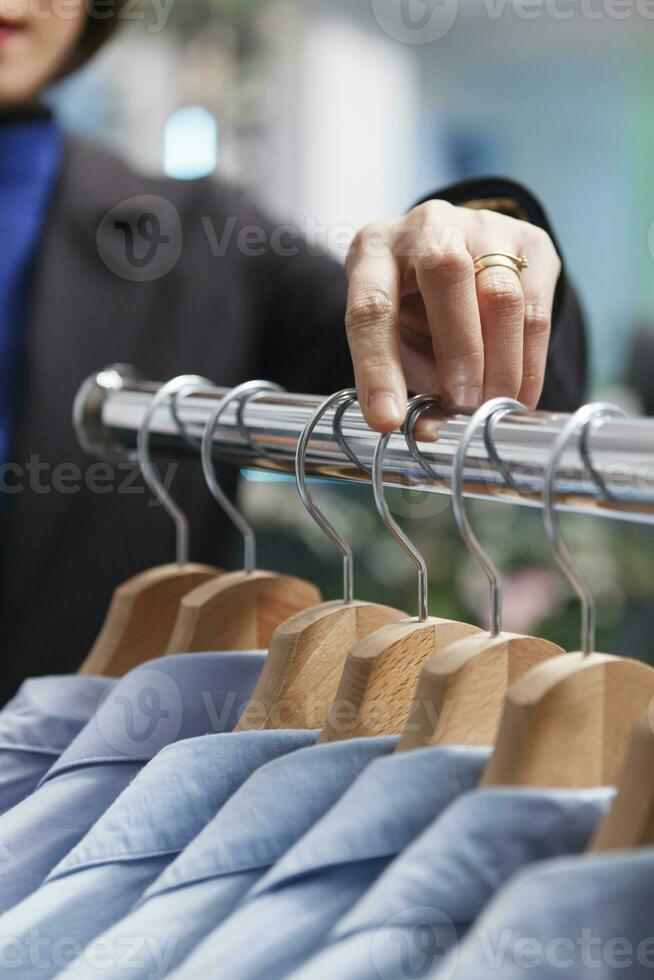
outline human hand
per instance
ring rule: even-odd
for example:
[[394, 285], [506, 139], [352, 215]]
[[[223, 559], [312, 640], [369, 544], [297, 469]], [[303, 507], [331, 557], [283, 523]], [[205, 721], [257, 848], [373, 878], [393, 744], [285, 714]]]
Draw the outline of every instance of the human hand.
[[[500, 395], [517, 398], [532, 409], [537, 405], [543, 386], [555, 288], [562, 267], [549, 234], [535, 225], [495, 212], [458, 207], [437, 199], [420, 205], [404, 217], [367, 226], [355, 238], [347, 263], [349, 286], [346, 326], [361, 407], [369, 426], [383, 433], [403, 424], [408, 390], [438, 394], [447, 405], [475, 409], [481, 402]], [[528, 268], [494, 265], [475, 274], [474, 259], [489, 253], [504, 253], [528, 259]]]

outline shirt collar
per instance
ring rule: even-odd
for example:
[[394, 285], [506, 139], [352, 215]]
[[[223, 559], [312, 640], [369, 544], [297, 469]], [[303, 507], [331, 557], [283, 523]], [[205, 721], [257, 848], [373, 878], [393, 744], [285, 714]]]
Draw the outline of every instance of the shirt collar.
[[504, 788], [475, 789], [455, 802], [401, 855], [355, 907], [339, 924], [333, 934], [337, 939], [365, 929], [380, 927], [392, 919], [397, 925], [418, 926], [423, 922], [425, 908], [436, 909], [453, 923], [469, 923], [476, 917], [496, 890], [520, 868], [531, 862], [583, 850], [614, 795], [614, 790], [609, 788], [575, 790]]
[[63, 135], [54, 120], [46, 118], [34, 118], [0, 124], [0, 178], [3, 188], [10, 190], [12, 195], [19, 194], [27, 200], [46, 200], [60, 170], [63, 154]]
[[148, 762], [164, 747], [176, 741], [211, 733], [231, 731], [254, 688], [265, 659], [265, 651], [253, 652], [189, 654], [169, 656], [151, 661], [135, 669], [115, 683], [96, 713], [45, 776], [43, 782], [84, 765], [117, 762]]
[[324, 744], [303, 749], [269, 763], [255, 772], [181, 855], [166, 870], [145, 897], [200, 880], [224, 876], [246, 870], [268, 868], [334, 804], [365, 766], [384, 753], [390, 753], [398, 743], [396, 737], [373, 737]]
[[490, 755], [490, 749], [458, 747], [430, 747], [378, 758], [367, 767], [328, 813], [305, 834], [254, 888], [252, 894], [264, 892], [300, 875], [330, 866], [393, 856], [403, 851], [450, 802], [477, 785]]
[[[503, 948], [502, 975], [514, 977], [544, 975], [542, 955], [538, 962], [522, 961], [519, 967], [514, 957], [527, 936], [536, 956], [557, 942], [564, 944], [562, 954], [567, 962], [556, 969], [554, 963], [546, 974], [550, 976], [591, 976], [606, 978], [621, 975], [647, 976], [651, 971], [651, 959], [648, 955], [649, 971], [602, 969], [601, 959], [584, 966], [579, 954], [582, 937], [591, 931], [598, 950], [619, 935], [622, 943], [631, 943], [635, 952], [641, 942], [647, 943], [651, 952], [651, 884], [654, 871], [654, 848], [643, 848], [638, 850], [558, 858], [543, 862], [516, 875], [495, 899], [467, 935], [462, 945], [443, 966], [443, 976], [486, 978], [499, 975], [497, 965], [490, 967], [488, 949]], [[456, 969], [448, 972], [447, 968], [456, 962]]]
[[48, 881], [93, 865], [165, 854], [177, 854], [196, 836], [252, 772], [270, 760], [315, 741], [318, 732], [296, 731], [260, 731], [209, 735], [173, 744], [162, 750], [139, 774], [76, 847], [51, 871]]
[[19, 750], [57, 756], [61, 754], [93, 715], [102, 699], [115, 683], [114, 679], [88, 676], [67, 675], [36, 678], [25, 680], [14, 697], [0, 712], [0, 750]]

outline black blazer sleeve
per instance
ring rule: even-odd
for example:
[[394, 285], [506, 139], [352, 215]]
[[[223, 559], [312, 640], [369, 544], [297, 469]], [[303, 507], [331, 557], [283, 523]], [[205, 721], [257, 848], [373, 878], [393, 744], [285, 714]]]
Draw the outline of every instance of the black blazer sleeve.
[[437, 199], [445, 200], [452, 204], [462, 206], [485, 201], [509, 201], [516, 215], [542, 228], [549, 234], [561, 259], [562, 269], [556, 289], [553, 309], [552, 330], [544, 386], [539, 407], [544, 410], [569, 412], [574, 410], [584, 401], [587, 379], [587, 351], [585, 321], [575, 292], [567, 275], [562, 251], [542, 204], [530, 191], [520, 184], [507, 178], [490, 177], [463, 181], [426, 196], [419, 203]]
[[[291, 390], [325, 393], [353, 384], [353, 375], [344, 330], [344, 312], [347, 292], [344, 271], [338, 263], [324, 256], [315, 255], [298, 237], [294, 256], [272, 256], [270, 304], [263, 317], [266, 323], [264, 366]], [[555, 295], [551, 339], [544, 387], [539, 407], [546, 410], [572, 411], [583, 401], [586, 386], [587, 362], [584, 319], [574, 290], [563, 267]], [[433, 199], [444, 199], [457, 206], [488, 199], [510, 200], [525, 219], [548, 231], [561, 257], [561, 251], [542, 205], [528, 190], [515, 182], [500, 177], [462, 182], [427, 195], [420, 203]]]
[[[140, 175], [103, 149], [67, 139], [64, 165], [39, 250], [21, 376], [21, 394], [12, 458], [22, 466], [36, 458], [54, 474], [60, 464], [77, 466], [83, 475], [96, 463], [80, 449], [71, 421], [71, 406], [82, 380], [105, 365], [119, 361], [138, 366], [148, 378], [164, 380], [183, 373], [202, 374], [227, 387], [252, 378], [269, 378], [294, 391], [327, 393], [352, 384], [353, 375], [345, 334], [346, 277], [342, 266], [304, 243], [300, 235], [279, 237], [280, 229], [232, 186], [212, 180], [174, 181]], [[172, 528], [166, 513], [131, 492], [95, 493], [84, 479], [78, 493], [39, 493], [25, 471], [24, 492], [5, 496], [0, 507], [0, 650], [7, 651], [0, 680], [0, 705], [15, 691], [23, 677], [75, 671], [96, 638], [113, 588], [141, 570], [171, 561], [174, 554]], [[585, 361], [583, 321], [565, 273], [559, 283], [543, 405], [550, 409], [572, 410], [583, 397]], [[174, 495], [183, 511], [191, 516], [192, 560], [230, 567], [241, 548], [229, 553], [231, 525], [210, 496], [198, 460], [191, 458], [175, 472]], [[158, 251], [151, 274], [136, 276], [125, 246], [125, 226], [138, 238], [140, 217], [159, 208], [167, 246], [178, 253], [172, 265], [166, 265], [166, 249]], [[550, 229], [536, 200], [519, 186], [481, 181], [438, 192], [458, 204], [495, 194], [520, 200], [528, 219]], [[274, 566], [294, 573], [294, 554], [274, 554]], [[226, 465], [222, 472], [225, 489], [234, 489], [237, 470]], [[69, 597], [73, 594], [84, 597], [72, 609]], [[116, 488], [122, 488], [123, 475], [118, 471]]]

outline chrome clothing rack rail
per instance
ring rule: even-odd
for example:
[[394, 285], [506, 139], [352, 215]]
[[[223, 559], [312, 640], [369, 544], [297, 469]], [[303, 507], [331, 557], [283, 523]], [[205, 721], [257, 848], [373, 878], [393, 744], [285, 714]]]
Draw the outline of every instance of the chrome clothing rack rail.
[[[556, 486], [557, 502], [562, 509], [654, 524], [654, 420], [639, 418], [608, 418], [588, 432], [585, 460], [578, 439], [564, 455]], [[501, 471], [490, 458], [483, 431], [472, 442], [465, 469], [464, 488], [466, 496], [502, 501], [525, 506], [541, 506], [543, 475], [553, 443], [569, 416], [559, 413], [537, 412], [526, 414], [511, 413], [500, 418], [492, 429], [493, 446], [503, 465]], [[215, 457], [239, 466], [271, 472], [293, 474], [297, 441], [307, 420], [324, 396], [265, 392], [235, 402], [223, 412], [213, 438]], [[133, 457], [138, 431], [149, 403], [162, 383], [141, 379], [135, 369], [117, 364], [88, 378], [80, 388], [74, 406], [74, 422], [81, 444], [90, 454], [113, 458]], [[429, 492], [449, 493], [453, 458], [469, 416], [440, 410], [430, 416], [434, 421], [433, 441], [417, 441], [418, 449], [430, 465], [435, 478], [430, 478], [412, 453], [402, 432], [393, 433], [385, 457], [384, 484]], [[333, 413], [327, 414], [312, 436], [307, 455], [307, 472], [313, 476], [354, 483], [371, 481], [369, 472], [378, 435], [367, 427], [357, 402], [349, 407], [341, 419], [341, 433], [362, 467], [357, 467], [333, 434]], [[203, 387], [180, 394], [173, 407], [164, 404], [155, 412], [150, 430], [152, 450], [173, 457], [195, 453], [213, 406], [228, 389]]]

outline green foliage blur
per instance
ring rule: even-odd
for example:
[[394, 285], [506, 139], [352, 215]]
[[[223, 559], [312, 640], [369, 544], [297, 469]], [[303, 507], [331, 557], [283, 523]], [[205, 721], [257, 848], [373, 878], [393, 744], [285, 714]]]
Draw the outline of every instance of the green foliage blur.
[[[567, 544], [591, 585], [597, 608], [597, 649], [654, 663], [651, 635], [654, 618], [654, 528], [597, 517], [562, 515], [561, 524]], [[467, 505], [475, 531], [502, 575], [504, 590], [504, 626], [507, 630], [544, 636], [571, 651], [580, 647], [580, 605], [549, 551], [539, 509], [494, 502], [473, 501]], [[388, 491], [391, 511], [428, 562], [430, 614], [488, 626], [488, 587], [482, 571], [468, 553], [456, 530], [449, 497], [412, 491]], [[316, 486], [315, 496], [355, 550], [355, 593], [358, 598], [391, 604], [414, 616], [417, 608], [417, 580], [412, 563], [381, 525], [368, 487]], [[319, 585], [325, 598], [337, 598], [341, 589], [341, 558], [300, 505], [293, 483], [244, 483], [241, 500], [259, 530], [261, 565], [308, 577]]]

